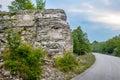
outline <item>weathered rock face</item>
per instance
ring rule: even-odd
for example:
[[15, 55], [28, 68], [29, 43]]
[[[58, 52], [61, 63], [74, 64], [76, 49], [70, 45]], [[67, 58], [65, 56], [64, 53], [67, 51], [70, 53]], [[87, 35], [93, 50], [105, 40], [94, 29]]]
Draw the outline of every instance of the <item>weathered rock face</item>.
[[[30, 42], [33, 46], [37, 47], [40, 45], [41, 45], [45, 48], [48, 53], [52, 58], [50, 59], [46, 58], [43, 60], [44, 62], [43, 66], [42, 64], [43, 70], [41, 77], [41, 80], [62, 80], [66, 79], [67, 75], [64, 73], [60, 71], [54, 67], [55, 65], [53, 57], [54, 58], [55, 58], [60, 55], [62, 56], [66, 51], [71, 50], [71, 51], [73, 50], [73, 46], [71, 36], [71, 31], [69, 25], [66, 21], [66, 15], [64, 11], [60, 9], [46, 9], [48, 10], [36, 11], [20, 11], [16, 13], [16, 14], [11, 17], [14, 21], [13, 20], [14, 25], [14, 29], [17, 30], [22, 30], [21, 38], [23, 42], [26, 41], [26, 42]], [[9, 71], [4, 70], [4, 68], [2, 66], [4, 62], [3, 58], [2, 60], [3, 54], [2, 56], [2, 51], [4, 51], [4, 49], [6, 42], [4, 35], [4, 32], [6, 28], [10, 25], [10, 21], [9, 20], [10, 16], [5, 15], [4, 17], [3, 15], [3, 24], [0, 24], [0, 79], [7, 80], [22, 80], [20, 79], [12, 79], [15, 77], [11, 77]], [[0, 19], [1, 21], [1, 17]]]
[[[24, 31], [22, 33], [22, 40], [24, 41], [28, 41], [32, 43], [35, 46], [43, 45], [49, 54], [50, 55], [54, 57], [61, 55], [65, 52], [69, 50], [72, 50], [73, 47], [72, 42], [70, 31], [71, 31], [69, 25], [66, 21], [66, 15], [64, 11], [60, 9], [46, 9], [48, 10], [36, 11], [20, 11], [18, 12], [13, 16], [10, 18], [15, 19], [14, 26], [15, 24], [15, 29], [19, 30], [20, 29], [24, 29]], [[4, 40], [3, 33], [8, 23], [6, 22], [4, 25], [0, 26], [0, 44], [1, 46], [4, 45]], [[9, 19], [9, 17], [8, 16], [4, 16], [4, 19]]]

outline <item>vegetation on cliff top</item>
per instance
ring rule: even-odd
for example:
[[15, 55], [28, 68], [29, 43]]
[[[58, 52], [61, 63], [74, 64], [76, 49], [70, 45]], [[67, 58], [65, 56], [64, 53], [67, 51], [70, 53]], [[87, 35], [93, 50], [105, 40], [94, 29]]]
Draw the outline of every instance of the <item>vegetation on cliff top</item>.
[[12, 11], [25, 10], [41, 10], [45, 9], [45, 5], [46, 1], [42, 0], [36, 0], [36, 6], [29, 0], [15, 0], [10, 4], [12, 5], [8, 6], [9, 10]]

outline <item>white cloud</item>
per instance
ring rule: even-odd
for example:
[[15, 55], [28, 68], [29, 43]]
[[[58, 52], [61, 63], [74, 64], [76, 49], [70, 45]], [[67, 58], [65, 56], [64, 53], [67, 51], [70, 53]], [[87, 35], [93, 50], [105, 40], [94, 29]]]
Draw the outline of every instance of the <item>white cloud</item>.
[[103, 12], [101, 13], [96, 13], [98, 14], [93, 17], [89, 17], [89, 20], [95, 22], [104, 23], [102, 24], [106, 24], [109, 26], [104, 26], [113, 30], [120, 30], [120, 13], [110, 12]]
[[93, 6], [88, 3], [82, 3], [82, 5], [81, 3], [79, 7], [70, 8], [68, 11], [68, 12], [77, 13], [92, 13], [94, 8]]
[[112, 13], [105, 13], [105, 14], [101, 16], [97, 16], [96, 18], [92, 18], [91, 20], [96, 22], [100, 22], [113, 25], [120, 25], [120, 14]]
[[94, 22], [100, 23], [108, 25], [109, 26], [105, 26], [103, 27], [109, 28], [113, 30], [120, 30], [120, 12], [108, 11], [110, 10], [97, 9], [91, 5], [87, 3], [87, 4], [79, 6], [82, 8], [73, 8], [69, 10], [69, 12], [76, 13], [84, 14], [87, 18], [87, 20]]
[[111, 0], [100, 0], [106, 5], [110, 5], [111, 4]]
[[1, 3], [2, 7], [0, 10], [4, 11], [8, 11], [8, 5], [10, 5], [13, 0], [0, 0], [0, 5]]
[[93, 9], [94, 8], [91, 4], [87, 3], [82, 3], [81, 6], [88, 9], [89, 7], [89, 9]]

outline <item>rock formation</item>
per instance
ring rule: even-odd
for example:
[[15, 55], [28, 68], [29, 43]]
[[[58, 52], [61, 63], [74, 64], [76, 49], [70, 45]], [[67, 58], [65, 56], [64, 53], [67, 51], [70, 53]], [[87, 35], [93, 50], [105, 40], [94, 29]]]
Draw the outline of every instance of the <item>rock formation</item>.
[[[41, 80], [63, 80], [66, 76], [64, 73], [60, 72], [56, 69], [54, 67], [54, 57], [55, 59], [58, 55], [59, 56], [63, 55], [66, 51], [71, 50], [71, 51], [73, 50], [73, 46], [72, 42], [71, 33], [70, 27], [66, 20], [67, 20], [66, 14], [65, 14], [64, 10], [60, 9], [46, 9], [48, 10], [36, 11], [21, 11], [17, 12], [13, 15], [11, 17], [7, 15], [4, 15], [1, 19], [0, 17], [0, 79], [9, 79], [10, 75], [10, 73], [4, 70], [3, 70], [2, 66], [1, 66], [4, 62], [2, 58], [2, 51], [3, 51], [6, 44], [6, 39], [5, 41], [4, 34], [6, 28], [11, 24], [9, 20], [10, 20], [10, 17], [13, 21], [14, 29], [17, 30], [23, 30], [21, 36], [21, 38], [23, 42], [25, 41], [30, 42], [33, 46], [37, 47], [41, 45], [45, 48], [48, 53], [52, 58], [51, 60], [47, 59], [44, 59], [45, 63], [45, 64], [43, 67], [43, 71], [41, 76]], [[1, 78], [2, 74], [3, 76], [3, 78]], [[8, 12], [7, 14], [9, 14]]]
[[[48, 10], [36, 11], [20, 11], [18, 12], [14, 15], [11, 18], [15, 20], [14, 23], [15, 27], [13, 28], [18, 29], [24, 29], [24, 31], [22, 33], [22, 40], [25, 41], [29, 41], [35, 46], [43, 45], [46, 50], [47, 50], [48, 54], [54, 57], [61, 55], [65, 52], [69, 50], [72, 50], [73, 44], [72, 46], [72, 41], [70, 32], [71, 32], [69, 25], [66, 21], [66, 15], [64, 11], [65, 10], [59, 9], [46, 9]], [[8, 26], [9, 22], [5, 22], [5, 24], [0, 26], [0, 41], [1, 46], [4, 45], [4, 36], [3, 38], [4, 33], [3, 33], [7, 26]], [[9, 19], [9, 16], [5, 15], [6, 16], [3, 16], [5, 20]]]

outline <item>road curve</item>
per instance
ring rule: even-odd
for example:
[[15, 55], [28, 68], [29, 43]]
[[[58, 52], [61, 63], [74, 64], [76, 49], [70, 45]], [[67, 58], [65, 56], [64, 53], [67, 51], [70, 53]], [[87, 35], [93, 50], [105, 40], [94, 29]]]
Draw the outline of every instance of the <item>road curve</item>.
[[95, 55], [96, 59], [95, 63], [93, 64], [91, 68], [90, 68], [80, 75], [79, 75], [76, 77], [70, 80], [120, 80], [120, 58], [106, 55], [96, 53], [92, 53]]

